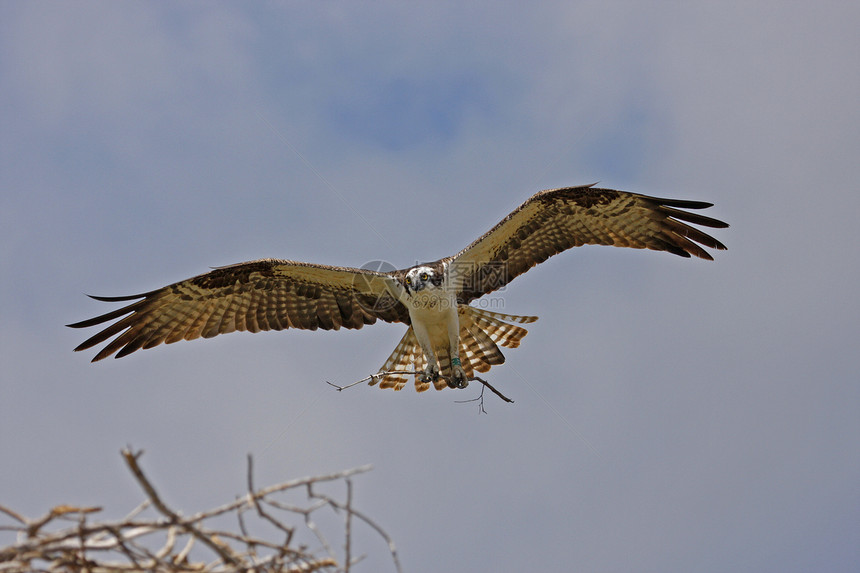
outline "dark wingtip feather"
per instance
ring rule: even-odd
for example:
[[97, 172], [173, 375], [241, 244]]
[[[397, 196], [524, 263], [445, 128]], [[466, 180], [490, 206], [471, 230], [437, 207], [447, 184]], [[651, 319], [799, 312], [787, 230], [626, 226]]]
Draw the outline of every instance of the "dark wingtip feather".
[[89, 297], [95, 300], [106, 302], [119, 302], [139, 299], [144, 298], [153, 294], [158, 290], [152, 291], [146, 293], [131, 295], [108, 297], [107, 296], [87, 295]]
[[714, 250], [728, 250], [722, 242], [702, 231], [685, 223], [711, 228], [729, 228], [728, 223], [717, 219], [683, 210], [684, 209], [705, 209], [713, 206], [713, 203], [706, 202], [657, 198], [652, 198], [652, 205], [656, 204], [658, 210], [669, 217], [666, 222], [670, 228], [679, 238], [683, 237], [688, 244], [681, 248], [686, 254], [680, 256], [690, 256], [690, 254], [702, 259], [713, 261], [713, 257], [706, 251], [694, 243], [698, 243]]
[[713, 203], [700, 201], [677, 199], [656, 198], [652, 198], [655, 200], [661, 205], [672, 207], [688, 209], [705, 209], [713, 206]]
[[[84, 328], [104, 323], [123, 316], [136, 310], [147, 301], [141, 300], [131, 304], [98, 316], [75, 323], [65, 325], [71, 328]], [[109, 302], [118, 301], [125, 301], [139, 299], [148, 296], [149, 292], [145, 295], [137, 295], [126, 297], [98, 297], [91, 295], [87, 295], [97, 300]]]
[[111, 337], [117, 333], [107, 329], [95, 334], [77, 346], [74, 350], [76, 352], [86, 350], [93, 347]]
[[687, 222], [712, 228], [726, 228], [729, 226], [726, 222], [707, 216], [680, 210], [685, 208], [690, 209], [705, 209], [713, 206], [713, 203], [677, 200], [668, 200], [658, 199], [662, 211], [675, 219], [682, 220]]

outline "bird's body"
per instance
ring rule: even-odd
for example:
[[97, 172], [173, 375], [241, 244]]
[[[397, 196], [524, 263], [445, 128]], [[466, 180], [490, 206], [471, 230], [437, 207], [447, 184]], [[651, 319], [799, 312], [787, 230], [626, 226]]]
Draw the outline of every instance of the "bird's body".
[[[408, 324], [409, 328], [379, 372], [405, 371], [411, 366], [421, 373], [415, 376], [416, 389], [464, 387], [476, 370], [482, 372], [505, 360], [498, 346], [514, 348], [527, 332], [520, 324], [532, 322], [538, 318], [497, 313], [473, 307], [468, 303], [503, 286], [533, 266], [570, 247], [593, 244], [662, 250], [686, 257], [712, 258], [700, 245], [723, 250], [724, 244], [684, 222], [718, 228], [728, 226], [723, 222], [683, 210], [710, 207], [709, 203], [664, 199], [588, 186], [543, 191], [534, 195], [488, 232], [456, 255], [405, 269], [388, 272], [269, 259], [222, 267], [151, 292], [125, 297], [93, 297], [107, 302], [136, 301], [120, 309], [69, 326], [86, 327], [117, 320], [76, 348], [80, 351], [115, 337], [94, 357], [93, 362], [116, 353], [116, 357], [161, 344], [237, 331], [361, 328], [379, 320]], [[406, 374], [386, 374], [371, 380], [385, 388], [401, 389], [408, 379]]]

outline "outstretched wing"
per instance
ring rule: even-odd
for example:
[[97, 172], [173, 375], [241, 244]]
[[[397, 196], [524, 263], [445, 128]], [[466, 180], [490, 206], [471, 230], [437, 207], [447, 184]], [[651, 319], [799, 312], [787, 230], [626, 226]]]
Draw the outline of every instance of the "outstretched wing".
[[685, 257], [695, 256], [709, 260], [713, 259], [700, 245], [720, 250], [726, 249], [723, 243], [686, 223], [715, 228], [727, 227], [727, 223], [681, 209], [703, 209], [713, 205], [705, 202], [665, 199], [614, 190], [582, 186], [542, 191], [535, 194], [492, 229], [456, 255], [447, 259], [460, 302], [466, 303], [505, 285], [517, 276], [550, 257], [572, 247], [594, 244], [667, 251]]
[[74, 328], [88, 327], [119, 319], [78, 346], [75, 351], [85, 350], [119, 335], [96, 354], [93, 363], [114, 354], [118, 358], [143, 348], [237, 331], [283, 330], [288, 328], [336, 330], [342, 328], [358, 329], [379, 319], [389, 322], [409, 323], [408, 310], [395, 297], [400, 286], [392, 276], [370, 270], [309, 264], [291, 261], [266, 259], [217, 268], [207, 273], [143, 294], [119, 297], [91, 297], [105, 302], [136, 301], [124, 307], [91, 319], [68, 325]]

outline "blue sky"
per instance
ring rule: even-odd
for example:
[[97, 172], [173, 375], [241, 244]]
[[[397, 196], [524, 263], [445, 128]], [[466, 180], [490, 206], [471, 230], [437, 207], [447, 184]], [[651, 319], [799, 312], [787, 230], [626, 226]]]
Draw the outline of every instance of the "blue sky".
[[[244, 490], [245, 453], [255, 454], [259, 485], [373, 463], [373, 472], [356, 479], [357, 504], [393, 535], [406, 571], [855, 571], [860, 560], [860, 468], [859, 267], [856, 260], [860, 139], [859, 8], [851, 3], [569, 3], [435, 3], [424, 8], [387, 2], [225, 3], [4, 2], [0, 7], [0, 348], [0, 502], [33, 517], [60, 503], [99, 504], [118, 517], [142, 498], [117, 455], [127, 443], [147, 450], [144, 463], [172, 502], [188, 512], [216, 505]], [[349, 383], [378, 369], [402, 334], [402, 327], [378, 324], [360, 331], [239, 334], [161, 347], [93, 365], [89, 353], [70, 352], [87, 334], [61, 326], [114, 308], [82, 296], [140, 293], [230, 263], [268, 256], [351, 266], [384, 259], [398, 268], [455, 253], [539, 189], [593, 182], [612, 188], [716, 203], [708, 213], [733, 225], [716, 236], [730, 247], [711, 263], [659, 253], [588, 247], [561, 254], [514, 281], [502, 295], [505, 312], [540, 315], [522, 344], [487, 376], [516, 403], [489, 402], [486, 417], [455, 401], [478, 392], [393, 393], [362, 386], [337, 394], [324, 382]], [[388, 570], [386, 546], [367, 534], [363, 571]]]

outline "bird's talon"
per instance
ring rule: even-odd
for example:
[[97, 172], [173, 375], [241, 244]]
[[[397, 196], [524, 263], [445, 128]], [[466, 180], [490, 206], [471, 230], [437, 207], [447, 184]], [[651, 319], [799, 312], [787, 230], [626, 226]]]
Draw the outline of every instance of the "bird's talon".
[[454, 365], [452, 368], [452, 375], [449, 381], [449, 387], [463, 389], [467, 387], [469, 383], [468, 377], [462, 367], [458, 365]]
[[424, 371], [419, 377], [419, 381], [427, 383], [435, 383], [439, 376], [439, 371], [438, 366], [428, 366]]

